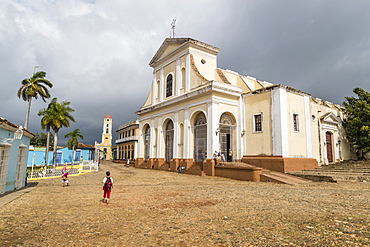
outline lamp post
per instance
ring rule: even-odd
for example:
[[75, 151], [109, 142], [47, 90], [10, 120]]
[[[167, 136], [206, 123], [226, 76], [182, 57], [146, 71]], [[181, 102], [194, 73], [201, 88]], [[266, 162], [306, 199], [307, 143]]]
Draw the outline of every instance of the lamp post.
[[2, 143], [6, 144], [8, 141], [12, 142], [17, 139], [18, 139], [18, 140], [22, 138], [23, 134], [23, 127], [21, 126], [19, 126], [17, 130], [14, 133], [14, 134], [13, 138], [0, 138], [1, 139], [3, 139]]
[[33, 178], [34, 165], [35, 157], [36, 159], [36, 154], [34, 153], [32, 157], [32, 167], [31, 174], [31, 178]]

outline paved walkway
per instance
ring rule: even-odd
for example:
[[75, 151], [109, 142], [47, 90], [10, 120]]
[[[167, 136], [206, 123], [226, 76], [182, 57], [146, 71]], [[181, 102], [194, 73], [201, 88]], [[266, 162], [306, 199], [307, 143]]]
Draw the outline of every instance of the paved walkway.
[[1, 207], [19, 197], [24, 194], [29, 192], [35, 188], [35, 186], [29, 186], [31, 187], [22, 188], [24, 189], [17, 190], [13, 192], [6, 193], [6, 194], [1, 196], [0, 199], [0, 207]]
[[[28, 179], [29, 184], [28, 186], [21, 189], [8, 192], [2, 195], [0, 195], [0, 207], [1, 207], [10, 202], [16, 199], [24, 194], [29, 192], [34, 189], [37, 185], [37, 181], [43, 180], [46, 179], [51, 179], [58, 178], [61, 176], [51, 176], [53, 177], [48, 177], [36, 178]], [[77, 174], [73, 174], [69, 175], [69, 177], [73, 177], [83, 175], [89, 172], [85, 171], [83, 171]]]

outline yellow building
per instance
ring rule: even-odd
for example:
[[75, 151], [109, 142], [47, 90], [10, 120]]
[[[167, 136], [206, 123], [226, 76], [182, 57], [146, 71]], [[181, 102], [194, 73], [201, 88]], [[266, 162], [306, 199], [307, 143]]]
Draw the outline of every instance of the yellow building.
[[137, 149], [139, 128], [139, 124], [138, 120], [133, 120], [122, 124], [116, 132], [118, 133], [118, 139], [116, 140], [117, 152], [117, 159], [120, 160], [128, 160], [126, 159], [132, 160], [136, 159], [137, 155]]
[[[322, 164], [348, 159], [353, 155], [345, 138], [342, 126], [343, 114], [339, 105], [313, 98], [308, 93], [286, 86], [258, 80], [252, 77], [241, 75], [231, 70], [217, 68], [217, 54], [220, 49], [191, 38], [166, 38], [148, 65], [153, 68], [153, 76], [151, 90], [143, 106], [136, 112], [139, 116], [138, 165], [147, 162], [160, 166], [167, 164], [174, 171], [181, 161], [190, 164], [211, 159], [216, 150], [227, 161], [244, 161], [280, 171], [298, 170], [315, 167], [318, 163]], [[268, 160], [266, 165], [260, 160]]]
[[102, 159], [107, 160], [111, 160], [112, 158], [112, 120], [111, 116], [108, 113], [104, 118], [102, 135], [102, 139], [101, 143], [98, 143], [96, 141], [94, 147], [100, 150], [99, 158]]

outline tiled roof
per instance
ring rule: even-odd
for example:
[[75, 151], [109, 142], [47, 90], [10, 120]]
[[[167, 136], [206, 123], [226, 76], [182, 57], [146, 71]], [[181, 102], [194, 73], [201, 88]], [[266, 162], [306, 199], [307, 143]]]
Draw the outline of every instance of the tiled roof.
[[95, 149], [95, 147], [91, 145], [82, 143], [79, 143], [78, 148], [88, 148]]
[[[16, 131], [19, 127], [20, 126], [10, 122], [9, 121], [2, 117], [0, 117], [0, 126], [5, 127], [5, 129], [11, 130], [12, 131]], [[33, 137], [34, 135], [33, 133], [23, 128], [22, 129], [23, 131], [27, 133]]]

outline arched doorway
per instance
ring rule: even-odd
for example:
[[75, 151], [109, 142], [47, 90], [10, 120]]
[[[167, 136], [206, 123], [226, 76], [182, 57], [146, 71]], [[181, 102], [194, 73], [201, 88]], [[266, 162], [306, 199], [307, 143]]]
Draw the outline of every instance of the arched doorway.
[[169, 120], [166, 125], [165, 136], [165, 161], [168, 162], [173, 158], [173, 151], [174, 133], [174, 126], [172, 120]]
[[194, 161], [197, 162], [202, 162], [206, 159], [207, 155], [207, 125], [206, 118], [204, 114], [205, 113], [200, 113], [196, 116], [194, 126]]
[[333, 162], [333, 155], [332, 138], [332, 133], [330, 132], [326, 132], [325, 137], [326, 135], [326, 146], [327, 158], [329, 163]]
[[233, 118], [230, 114], [226, 113], [225, 113], [221, 115], [219, 125], [219, 140], [220, 146], [221, 160], [228, 161], [226, 162], [231, 162], [233, 159], [234, 153], [233, 153], [235, 145], [235, 133], [234, 133], [236, 128], [234, 119]]
[[148, 126], [146, 126], [144, 133], [144, 158], [145, 160], [149, 159], [149, 155], [150, 141], [150, 127]]

